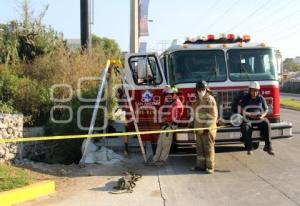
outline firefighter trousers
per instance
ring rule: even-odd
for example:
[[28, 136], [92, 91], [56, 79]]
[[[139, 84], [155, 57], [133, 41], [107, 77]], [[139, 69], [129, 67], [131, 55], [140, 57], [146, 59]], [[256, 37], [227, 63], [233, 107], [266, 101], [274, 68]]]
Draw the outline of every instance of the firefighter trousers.
[[[173, 140], [173, 133], [161, 133], [159, 136], [158, 143], [157, 141], [157, 146], [155, 154], [152, 159], [153, 162], [165, 162], [168, 158], [170, 150]], [[161, 128], [162, 130], [175, 129], [175, 126], [169, 125], [168, 126], [164, 126]]]
[[253, 127], [256, 126], [260, 131], [261, 137], [263, 137], [264, 138], [266, 147], [270, 148], [271, 146], [271, 136], [270, 138], [271, 131], [270, 122], [266, 119], [264, 119], [257, 123], [256, 122], [254, 123], [250, 121], [246, 122], [243, 123], [241, 127], [242, 137], [243, 141], [245, 142], [245, 146], [248, 151], [252, 150], [252, 135]]
[[208, 130], [208, 132], [207, 133], [203, 133], [203, 131], [197, 131], [196, 134], [196, 148], [197, 152], [196, 167], [202, 169], [202, 170], [209, 169], [214, 169], [215, 167], [215, 143], [216, 131], [214, 130]]

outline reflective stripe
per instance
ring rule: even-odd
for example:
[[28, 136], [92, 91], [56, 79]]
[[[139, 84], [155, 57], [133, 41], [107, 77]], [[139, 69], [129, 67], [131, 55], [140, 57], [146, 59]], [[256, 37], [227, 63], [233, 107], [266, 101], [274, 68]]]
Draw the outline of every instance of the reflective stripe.
[[197, 156], [197, 160], [206, 160], [206, 158], [202, 156]]
[[207, 117], [206, 113], [198, 113], [198, 117], [201, 119], [206, 119]]

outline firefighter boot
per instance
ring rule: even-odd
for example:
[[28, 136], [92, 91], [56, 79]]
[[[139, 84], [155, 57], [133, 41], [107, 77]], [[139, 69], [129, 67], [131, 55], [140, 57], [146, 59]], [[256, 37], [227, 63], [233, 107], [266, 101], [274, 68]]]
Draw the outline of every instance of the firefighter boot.
[[208, 169], [207, 167], [206, 172], [208, 174], [213, 174], [214, 173], [214, 169]]
[[209, 150], [206, 157], [206, 173], [211, 174], [215, 173], [214, 172], [215, 164], [215, 155], [214, 148], [210, 148], [210, 152]]
[[270, 155], [275, 155], [275, 153], [273, 151], [272, 147], [269, 145], [265, 145], [263, 149], [263, 150], [269, 154]]
[[191, 171], [205, 171], [206, 169], [205, 158], [204, 156], [200, 156], [198, 155], [196, 159], [196, 166], [191, 168]]

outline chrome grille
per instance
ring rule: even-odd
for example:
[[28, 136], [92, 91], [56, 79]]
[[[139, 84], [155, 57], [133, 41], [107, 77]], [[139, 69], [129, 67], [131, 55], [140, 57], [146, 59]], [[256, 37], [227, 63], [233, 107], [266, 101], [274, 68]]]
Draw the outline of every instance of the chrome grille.
[[232, 113], [233, 113], [232, 108], [232, 104], [235, 98], [239, 98], [237, 97], [242, 94], [248, 92], [245, 90], [232, 90], [228, 91], [221, 90], [217, 91], [213, 91], [213, 94], [216, 100], [217, 106], [218, 104], [219, 113], [219, 117], [221, 117], [221, 114], [224, 119], [229, 119]]

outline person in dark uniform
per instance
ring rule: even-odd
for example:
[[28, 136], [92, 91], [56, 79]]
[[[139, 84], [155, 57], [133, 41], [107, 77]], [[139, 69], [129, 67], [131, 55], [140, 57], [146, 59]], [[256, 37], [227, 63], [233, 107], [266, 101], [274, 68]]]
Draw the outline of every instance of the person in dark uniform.
[[270, 138], [271, 130], [270, 123], [266, 116], [268, 113], [268, 106], [264, 97], [259, 94], [260, 86], [258, 82], [255, 81], [250, 83], [249, 88], [249, 93], [243, 97], [239, 103], [240, 110], [244, 118], [244, 120], [241, 126], [242, 138], [244, 141], [248, 156], [249, 155], [253, 154], [252, 141], [252, 135], [253, 127], [256, 126], [260, 131], [261, 135], [265, 141], [264, 151], [271, 155], [275, 155], [274, 154], [271, 143], [271, 136]]

